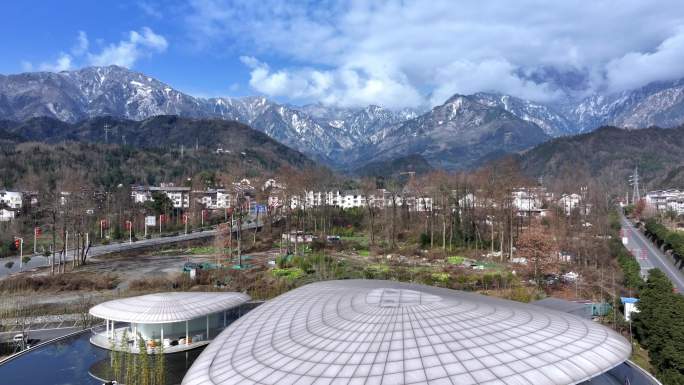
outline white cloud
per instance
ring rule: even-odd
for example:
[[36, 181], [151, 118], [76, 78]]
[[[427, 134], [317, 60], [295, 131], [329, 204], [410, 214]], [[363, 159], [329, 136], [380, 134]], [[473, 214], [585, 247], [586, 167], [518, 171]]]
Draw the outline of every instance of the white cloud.
[[[186, 19], [187, 25], [198, 46], [230, 48], [259, 57], [269, 57], [269, 65], [252, 70], [253, 88], [283, 93], [281, 85], [300, 86], [299, 94], [314, 97], [318, 82], [312, 77], [325, 73], [334, 81], [319, 98], [349, 104], [365, 101], [365, 95], [374, 95], [383, 100], [400, 101], [394, 94], [404, 90], [412, 101], [414, 92], [424, 95], [421, 100], [436, 103], [438, 98], [451, 93], [464, 93], [487, 89], [540, 100], [558, 98], [559, 79], [532, 79], [524, 75], [537, 68], [554, 68], [556, 73], [584, 74], [587, 84], [596, 89], [620, 82], [621, 62], [628, 66], [656, 62], [663, 66], [682, 51], [672, 40], [683, 24], [684, 3], [677, 0], [660, 0], [657, 5], [639, 0], [621, 0], [619, 8], [611, 1], [566, 0], [558, 3], [538, 0], [518, 0], [515, 4], [494, 0], [455, 3], [450, 0], [435, 0], [428, 2], [391, 0], [379, 2], [330, 0], [321, 4], [278, 0], [263, 0], [257, 3], [226, 0], [193, 0]], [[630, 86], [642, 85], [650, 79], [682, 76], [670, 66], [665, 66], [655, 75], [638, 77]]]
[[435, 71], [435, 82], [436, 86], [430, 100], [431, 105], [441, 104], [450, 97], [457, 93], [464, 94], [493, 91], [515, 95], [522, 98], [541, 101], [550, 100], [560, 97], [560, 92], [548, 83], [538, 83], [520, 78], [515, 72], [516, 68], [509, 62], [505, 60], [485, 60], [478, 63], [466, 61], [456, 61]]
[[249, 84], [256, 91], [271, 96], [283, 96], [295, 101], [308, 101], [315, 100], [327, 104], [343, 106], [353, 106], [375, 104], [398, 108], [413, 106], [422, 103], [422, 96], [404, 79], [387, 76], [384, 72], [374, 73], [369, 73], [362, 69], [348, 68], [341, 68], [333, 70], [320, 70], [309, 68], [285, 69], [274, 71], [265, 63], [259, 62], [256, 58], [248, 56], [241, 56], [241, 61], [251, 69]]
[[[162, 36], [155, 33], [149, 27], [144, 27], [139, 31], [130, 31], [128, 39], [107, 46], [99, 53], [89, 52], [90, 43], [86, 32], [79, 31], [74, 45], [71, 49], [71, 55], [62, 51], [54, 62], [43, 62], [36, 66], [31, 61], [21, 61], [22, 71], [30, 72], [36, 68], [42, 71], [49, 71], [56, 72], [69, 70], [84, 64], [100, 66], [113, 64], [131, 68], [140, 58], [147, 57], [155, 53], [164, 52], [168, 46], [167, 40]], [[99, 39], [97, 43], [102, 43]]]
[[53, 62], [47, 62], [41, 63], [37, 68], [42, 71], [47, 71], [56, 72], [65, 71], [69, 70], [73, 68], [73, 61], [72, 57], [68, 54], [64, 53], [60, 53], [59, 57]]
[[684, 77], [684, 27], [676, 34], [666, 39], [652, 52], [630, 52], [619, 58], [610, 61], [606, 67], [606, 76], [609, 90], [618, 91], [638, 87], [651, 82], [674, 79]]
[[148, 27], [143, 27], [140, 32], [134, 31], [130, 31], [128, 40], [123, 40], [116, 44], [111, 44], [104, 48], [101, 52], [96, 54], [88, 53], [88, 60], [90, 64], [98, 66], [109, 65], [119, 65], [125, 67], [132, 67], [136, 61], [153, 53], [160, 53], [165, 51], [168, 46], [167, 40], [162, 36], [155, 33]]
[[88, 51], [89, 45], [89, 41], [87, 35], [84, 31], [79, 31], [77, 37], [77, 41], [71, 51], [73, 55], [78, 56], [80, 56], [84, 54]]

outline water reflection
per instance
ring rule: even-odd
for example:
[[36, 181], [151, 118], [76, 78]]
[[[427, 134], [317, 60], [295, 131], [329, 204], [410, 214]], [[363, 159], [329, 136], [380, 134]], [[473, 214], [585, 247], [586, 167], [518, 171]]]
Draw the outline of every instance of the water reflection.
[[[91, 334], [90, 331], [44, 346], [23, 355], [4, 364], [0, 365], [0, 383], [5, 384], [40, 385], [98, 385], [103, 382], [97, 378], [106, 377], [110, 366], [110, 351], [93, 346], [89, 341]], [[179, 384], [187, 370], [204, 348], [199, 348], [186, 352], [166, 355], [166, 372], [167, 384]]]

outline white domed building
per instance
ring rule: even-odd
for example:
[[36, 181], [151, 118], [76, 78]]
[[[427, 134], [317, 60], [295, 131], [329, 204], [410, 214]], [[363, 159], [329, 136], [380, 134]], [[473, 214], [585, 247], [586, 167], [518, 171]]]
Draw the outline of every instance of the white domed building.
[[470, 384], [547, 385], [577, 384], [594, 379], [628, 360], [631, 352], [630, 343], [611, 329], [573, 315], [526, 304], [441, 288], [387, 281], [347, 280], [314, 283], [294, 290], [267, 302], [236, 321], [224, 331], [203, 351], [185, 376], [183, 385], [245, 384], [301, 385], [324, 384], [328, 385], [423, 384], [466, 385]]

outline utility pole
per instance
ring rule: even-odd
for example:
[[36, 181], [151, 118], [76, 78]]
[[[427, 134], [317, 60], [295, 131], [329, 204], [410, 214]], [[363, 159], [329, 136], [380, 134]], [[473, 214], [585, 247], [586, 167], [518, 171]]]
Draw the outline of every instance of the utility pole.
[[34, 235], [33, 250], [33, 254], [37, 254], [37, 233], [39, 228], [38, 227], [34, 227]]
[[633, 198], [632, 196], [633, 202], [631, 203], [635, 204], [641, 199], [640, 196], [639, 184], [640, 182], [638, 171], [638, 167], [636, 165], [632, 176], [630, 178], [630, 182], [633, 187]]
[[129, 233], [129, 244], [133, 243], [132, 242], [132, 221], [128, 220], [126, 222], [126, 226], [128, 227]]

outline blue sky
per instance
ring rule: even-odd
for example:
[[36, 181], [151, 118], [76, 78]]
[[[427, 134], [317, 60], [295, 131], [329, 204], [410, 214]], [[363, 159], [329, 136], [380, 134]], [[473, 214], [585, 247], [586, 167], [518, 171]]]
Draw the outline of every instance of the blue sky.
[[[453, 94], [492, 90], [540, 101], [551, 101], [598, 92], [615, 92], [659, 81], [684, 77], [684, 3], [677, 0], [644, 1], [568, 0], [553, 2], [539, 0], [423, 1], [296, 1], [268, 0], [78, 1], [26, 0], [2, 2], [0, 30], [0, 73], [9, 74], [27, 71], [76, 69], [90, 65], [119, 64], [150, 75], [188, 93], [199, 96], [234, 96], [262, 94], [284, 102], [301, 103], [315, 102], [343, 106], [358, 106], [372, 103], [397, 108], [439, 104]], [[570, 88], [563, 79], [582, 79]]]

